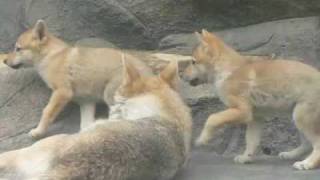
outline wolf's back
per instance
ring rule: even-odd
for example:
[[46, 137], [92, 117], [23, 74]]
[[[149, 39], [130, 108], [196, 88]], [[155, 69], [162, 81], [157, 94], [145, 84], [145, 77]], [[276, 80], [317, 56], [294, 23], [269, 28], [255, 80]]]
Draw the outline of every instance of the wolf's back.
[[52, 171], [44, 179], [63, 179], [86, 180], [92, 179], [97, 180], [103, 179], [112, 180], [164, 180], [172, 178], [181, 167], [185, 161], [186, 155], [183, 138], [183, 135], [177, 131], [178, 128], [173, 124], [163, 121], [157, 117], [152, 118], [147, 118], [136, 121], [129, 121], [125, 120], [121, 121], [107, 122], [94, 130], [94, 132], [89, 132], [79, 135], [85, 137], [85, 141], [80, 141], [66, 152], [61, 155], [53, 165]]

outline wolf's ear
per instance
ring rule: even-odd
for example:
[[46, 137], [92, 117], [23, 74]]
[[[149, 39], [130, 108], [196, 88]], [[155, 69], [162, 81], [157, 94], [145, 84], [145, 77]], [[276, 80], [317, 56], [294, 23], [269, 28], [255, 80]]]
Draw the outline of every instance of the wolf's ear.
[[207, 48], [208, 46], [208, 44], [205, 40], [203, 36], [203, 35], [198, 32], [196, 32], [194, 33], [199, 43], [200, 43], [205, 47]]
[[211, 33], [209, 33], [206, 29], [202, 29], [202, 31], [201, 32], [203, 37], [207, 37], [211, 35]]
[[140, 73], [139, 72], [129, 61], [125, 60], [125, 56], [126, 55], [122, 54], [123, 73], [124, 74], [123, 79], [123, 83], [121, 84], [125, 85], [129, 85], [130, 84], [141, 77]]
[[171, 61], [161, 72], [159, 76], [160, 76], [160, 80], [161, 79], [167, 83], [170, 87], [176, 90], [178, 87], [179, 76], [178, 73], [178, 63], [175, 59], [174, 61]]
[[43, 41], [47, 36], [48, 31], [47, 28], [45, 21], [40, 19], [40, 20], [37, 21], [33, 29], [33, 30], [35, 37], [36, 38], [41, 41]]
[[199, 32], [195, 31], [194, 34], [196, 38], [198, 41], [198, 42], [202, 42], [203, 38], [202, 40], [202, 36]]
[[221, 51], [223, 51], [224, 45], [223, 41], [218, 37], [212, 33], [211, 33], [204, 29], [202, 29], [202, 37], [203, 41], [207, 43], [211, 48], [208, 49], [210, 49], [216, 54], [220, 54]]

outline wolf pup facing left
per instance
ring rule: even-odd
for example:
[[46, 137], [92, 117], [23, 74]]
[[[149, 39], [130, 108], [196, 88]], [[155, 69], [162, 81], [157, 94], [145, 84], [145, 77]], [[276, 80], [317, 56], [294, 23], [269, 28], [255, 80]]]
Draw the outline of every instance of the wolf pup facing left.
[[56, 135], [41, 140], [29, 147], [5, 153], [0, 155], [0, 178], [14, 179], [61, 180], [167, 180], [171, 179], [186, 162], [190, 151], [192, 124], [190, 111], [178, 94], [175, 90], [178, 78], [177, 63], [172, 61], [157, 77], [145, 77], [130, 63], [126, 61], [123, 81], [116, 93], [115, 104], [112, 108], [110, 118], [106, 121], [97, 121], [85, 130], [73, 135]]
[[[50, 124], [55, 120], [57, 115], [63, 110], [65, 105], [72, 100], [76, 102], [80, 105], [81, 115], [81, 129], [87, 126], [94, 121], [95, 107], [97, 101], [103, 101], [108, 104], [112, 104], [115, 89], [120, 85], [122, 77], [121, 58], [122, 52], [118, 50], [106, 48], [90, 48], [72, 47], [56, 37], [48, 31], [44, 21], [39, 20], [33, 28], [21, 34], [16, 43], [14, 51], [10, 53], [4, 63], [15, 69], [22, 67], [35, 67], [37, 71], [48, 86], [53, 92], [48, 104], [43, 111], [40, 122], [36, 128], [30, 131], [30, 135], [35, 138], [39, 138], [45, 134]], [[151, 70], [143, 63], [130, 55], [126, 55], [126, 59], [137, 66], [143, 73], [151, 73]]]
[[247, 125], [246, 134], [246, 149], [244, 153], [236, 157], [235, 161], [239, 163], [248, 163], [253, 161], [253, 157], [256, 152], [260, 142], [262, 128], [259, 116], [264, 116], [268, 113], [281, 112], [292, 113], [293, 122], [301, 133], [301, 145], [292, 151], [279, 153], [279, 157], [285, 159], [296, 159], [307, 153], [311, 152], [307, 158], [301, 161], [294, 163], [294, 168], [301, 170], [313, 169], [320, 166], [320, 72], [316, 69], [300, 62], [280, 59], [274, 60], [264, 60], [256, 61], [243, 56], [227, 45], [218, 37], [213, 34], [203, 30], [202, 34], [196, 33], [201, 43], [193, 50], [194, 62], [183, 72], [183, 78], [188, 81], [193, 85], [204, 83], [212, 83], [221, 101], [226, 105], [227, 109], [209, 116], [200, 136], [196, 142], [199, 145], [207, 144], [209, 140], [213, 137], [215, 131], [225, 124], [236, 123], [242, 123]]

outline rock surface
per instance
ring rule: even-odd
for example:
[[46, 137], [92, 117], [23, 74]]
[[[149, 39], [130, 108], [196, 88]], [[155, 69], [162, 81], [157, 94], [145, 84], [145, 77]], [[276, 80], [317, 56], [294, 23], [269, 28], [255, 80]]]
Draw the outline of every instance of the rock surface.
[[186, 168], [179, 173], [175, 180], [273, 180], [271, 179], [280, 180], [318, 180], [320, 175], [320, 171], [316, 170], [312, 171], [297, 171], [292, 168], [293, 161], [284, 161], [274, 157], [267, 156], [259, 157], [254, 164], [245, 165], [235, 164], [231, 157], [217, 156], [209, 153], [196, 151], [192, 155], [190, 162], [186, 167]]
[[6, 50], [12, 47], [16, 36], [26, 28], [31, 26], [39, 19], [45, 19], [48, 23], [52, 31], [59, 36], [71, 42], [75, 42], [84, 37], [90, 37], [106, 39], [121, 48], [135, 48], [154, 49], [160, 39], [169, 34], [195, 31], [204, 27], [210, 30], [216, 30], [242, 26], [263, 22], [281, 19], [298, 17], [315, 16], [319, 15], [320, 9], [320, 3], [316, 0], [310, 0], [307, 2], [299, 0], [271, 0], [267, 1], [261, 0], [216, 0], [214, 1], [206, 0], [136, 0], [28, 0], [2, 0], [0, 4], [0, 21], [1, 25], [0, 30], [1, 43], [0, 48]]
[[[306, 63], [320, 67], [320, 34], [319, 17], [309, 17], [307, 18], [301, 18], [282, 20], [269, 22], [221, 31], [215, 33], [222, 38], [228, 45], [245, 54], [266, 55], [274, 54], [278, 58], [288, 58], [297, 60], [301, 60]], [[192, 51], [192, 48], [198, 43], [193, 33], [186, 33], [184, 34], [174, 34], [164, 37], [159, 43], [159, 49], [163, 50], [166, 52], [172, 52], [189, 55]]]

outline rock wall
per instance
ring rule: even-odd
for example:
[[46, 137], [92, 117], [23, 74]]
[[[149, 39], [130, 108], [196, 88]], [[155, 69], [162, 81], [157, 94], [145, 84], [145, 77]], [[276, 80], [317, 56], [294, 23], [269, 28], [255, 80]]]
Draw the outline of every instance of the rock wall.
[[70, 42], [74, 42], [83, 38], [87, 38], [92, 37], [105, 39], [122, 48], [151, 49], [156, 48], [159, 40], [168, 34], [192, 32], [205, 27], [210, 30], [218, 30], [231, 28], [281, 19], [312, 16], [318, 16], [320, 11], [320, 4], [318, 0], [310, 0], [306, 1], [296, 0], [271, 0], [267, 1], [261, 0], [217, 0], [213, 1], [207, 0], [126, 0], [2, 0], [0, 3], [0, 21], [1, 25], [0, 30], [1, 44], [0, 48], [4, 50], [11, 48], [17, 35], [26, 28], [34, 24], [37, 19], [43, 19], [47, 21], [52, 31]]

